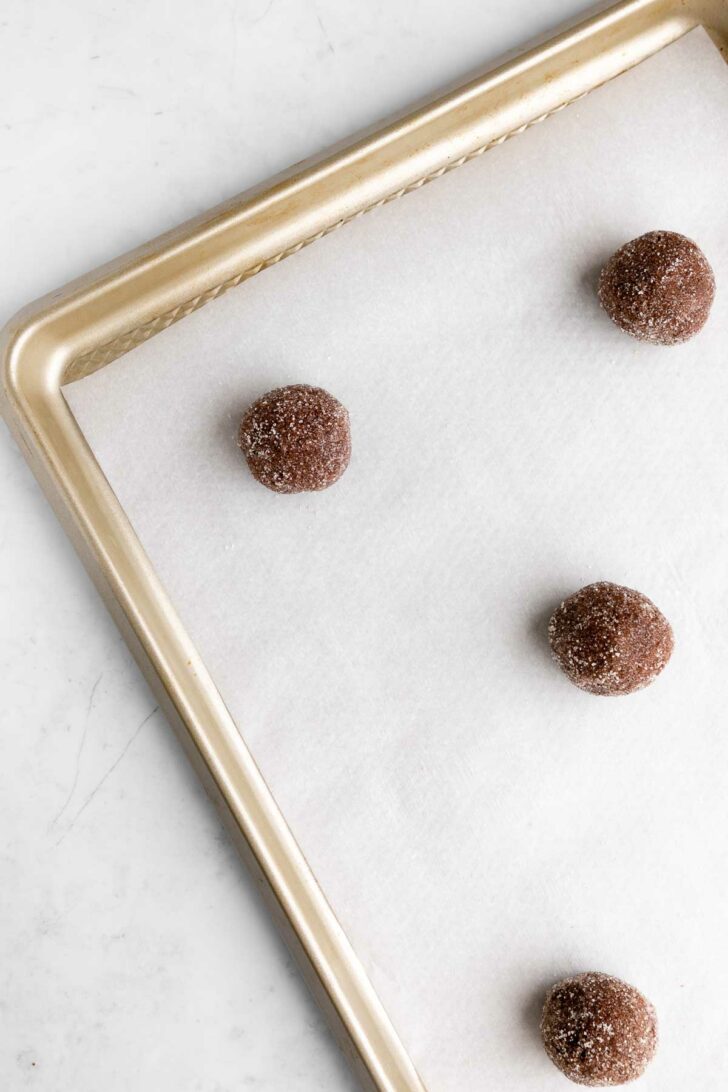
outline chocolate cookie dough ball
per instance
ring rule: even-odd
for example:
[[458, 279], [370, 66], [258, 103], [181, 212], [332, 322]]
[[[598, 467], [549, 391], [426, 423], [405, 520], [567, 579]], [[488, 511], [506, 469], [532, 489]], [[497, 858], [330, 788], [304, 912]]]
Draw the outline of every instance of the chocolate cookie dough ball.
[[707, 320], [715, 293], [715, 281], [712, 269], [699, 247], [689, 239], [675, 232], [655, 231], [643, 235], [622, 246], [608, 261], [601, 273], [598, 290], [599, 299], [610, 318], [623, 330], [639, 340], [666, 345], [684, 342], [698, 333]]
[[307, 385], [292, 385], [273, 390], [256, 401], [242, 419], [239, 435], [239, 445], [255, 478], [262, 484], [275, 492], [287, 494], [326, 489], [337, 481], [347, 468], [351, 453], [349, 413], [340, 402], [325, 390]]
[[553, 986], [547, 995], [542, 1015], [541, 1032], [546, 1052], [551, 1060], [564, 1075], [577, 1084], [595, 1087], [621, 1085], [641, 1076], [654, 1055], [657, 1045], [657, 1023], [654, 1008], [634, 987], [614, 977], [599, 972], [588, 972], [562, 981]]
[[654, 604], [640, 592], [608, 582], [599, 582], [587, 586], [565, 600], [552, 615], [547, 632], [555, 660], [573, 683], [582, 689], [597, 695], [614, 695], [629, 694], [646, 686], [653, 681], [666, 665], [673, 651], [674, 639], [670, 624]]

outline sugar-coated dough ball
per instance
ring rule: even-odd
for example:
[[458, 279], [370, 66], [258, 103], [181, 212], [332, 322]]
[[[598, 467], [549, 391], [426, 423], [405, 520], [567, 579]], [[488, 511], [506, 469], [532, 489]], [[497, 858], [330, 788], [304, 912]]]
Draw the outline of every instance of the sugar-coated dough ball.
[[560, 981], [549, 990], [543, 1009], [541, 1031], [546, 1054], [564, 1075], [577, 1084], [595, 1087], [621, 1085], [640, 1077], [653, 1057], [657, 1046], [657, 1021], [653, 1006], [637, 989], [616, 978], [599, 972], [588, 972]]
[[335, 483], [347, 468], [351, 453], [349, 414], [343, 405], [325, 390], [307, 385], [291, 385], [271, 391], [256, 401], [245, 414], [240, 426], [239, 444], [253, 475], [259, 482], [275, 492], [287, 494], [323, 490]]
[[643, 235], [625, 244], [610, 258], [601, 273], [598, 290], [599, 298], [608, 315], [624, 331], [641, 340], [666, 345], [684, 342], [698, 333], [707, 320], [715, 293], [715, 281], [712, 269], [699, 247], [685, 236], [669, 231], [655, 231]]
[[669, 661], [675, 643], [670, 624], [655, 605], [640, 592], [608, 582], [599, 582], [587, 586], [565, 600], [556, 610], [550, 620], [548, 634], [554, 659], [574, 684], [584, 690], [597, 695], [623, 695], [641, 689], [653, 681]]

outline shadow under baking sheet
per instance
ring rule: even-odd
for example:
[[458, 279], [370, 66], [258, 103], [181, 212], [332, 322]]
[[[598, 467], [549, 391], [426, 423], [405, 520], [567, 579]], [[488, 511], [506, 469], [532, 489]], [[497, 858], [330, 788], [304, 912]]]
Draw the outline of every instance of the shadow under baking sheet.
[[[546, 983], [569, 972], [597, 968], [631, 980], [653, 999], [662, 1022], [662, 1046], [643, 1087], [675, 1092], [696, 1083], [717, 1087], [728, 1078], [728, 1052], [719, 1049], [728, 954], [724, 941], [728, 878], [725, 856], [728, 677], [728, 500], [725, 495], [728, 307], [728, 224], [724, 209], [728, 156], [728, 69], [701, 30], [472, 164], [336, 232], [64, 392], [337, 914], [431, 1092], [471, 1092], [487, 1087], [539, 1092], [562, 1083], [537, 1044], [537, 998]], [[598, 699], [573, 689], [548, 660], [544, 620], [564, 595], [598, 578], [644, 590], [672, 621], [678, 641], [673, 661], [652, 688], [628, 698]], [[594, 298], [594, 273], [616, 245], [655, 227], [680, 231], [698, 240], [715, 267], [719, 291], [710, 321], [693, 343], [666, 350], [632, 341], [609, 324]], [[354, 450], [351, 466], [337, 486], [322, 494], [280, 498], [252, 481], [234, 443], [240, 414], [265, 389], [308, 381], [330, 389], [351, 412]]]

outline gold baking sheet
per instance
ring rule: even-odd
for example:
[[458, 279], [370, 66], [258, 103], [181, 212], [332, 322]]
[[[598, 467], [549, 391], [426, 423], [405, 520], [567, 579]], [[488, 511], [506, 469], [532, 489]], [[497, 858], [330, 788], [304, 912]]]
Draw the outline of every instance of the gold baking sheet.
[[[552, 119], [440, 182], [353, 224], [131, 353], [122, 361], [66, 388], [70, 405], [365, 969], [429, 1089], [469, 1092], [489, 1081], [531, 1092], [558, 1081], [522, 1012], [544, 983], [582, 966], [603, 966], [639, 983], [656, 1002], [666, 1033], [646, 1087], [682, 1089], [687, 1077], [678, 1023], [693, 1043], [691, 1066], [711, 1056], [712, 1035], [695, 992], [718, 1009], [728, 958], [695, 976], [706, 949], [720, 953], [727, 896], [718, 860], [728, 816], [721, 717], [728, 691], [714, 676], [710, 657], [727, 654], [720, 589], [728, 584], [721, 544], [728, 531], [728, 511], [712, 503], [723, 482], [726, 303], [720, 295], [703, 336], [669, 354], [628, 340], [605, 319], [594, 298], [593, 271], [619, 241], [655, 223], [669, 223], [700, 239], [721, 278], [728, 265], [728, 229], [720, 216], [728, 142], [719, 129], [728, 103], [728, 69], [703, 32], [695, 32]], [[542, 615], [570, 590], [604, 574], [648, 591], [669, 615], [678, 634], [678, 652], [660, 684], [626, 702], [597, 702], [575, 692], [549, 664]], [[269, 387], [302, 378], [337, 391], [352, 415], [355, 454], [345, 479], [326, 494], [281, 499], [261, 489], [245, 472], [234, 439], [242, 408]], [[700, 933], [683, 910], [686, 868], [703, 917]], [[690, 789], [681, 789], [689, 750]]]

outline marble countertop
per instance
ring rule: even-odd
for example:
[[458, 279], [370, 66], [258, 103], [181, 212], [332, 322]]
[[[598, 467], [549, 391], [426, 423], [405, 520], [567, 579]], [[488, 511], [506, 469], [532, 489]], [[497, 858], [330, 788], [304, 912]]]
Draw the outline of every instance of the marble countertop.
[[[0, 553], [3, 764], [0, 776], [0, 1082], [4, 1088], [83, 1092], [156, 1088], [160, 1092], [225, 1092], [234, 1089], [354, 1089], [353, 1080], [144, 682], [18, 451], [4, 429], [0, 434]], [[0, 314], [3, 320], [24, 303], [472, 70], [583, 10], [580, 0], [468, 0], [356, 4], [351, 0], [234, 0], [130, 2], [5, 0], [0, 15], [0, 219], [4, 258], [0, 273]]]

